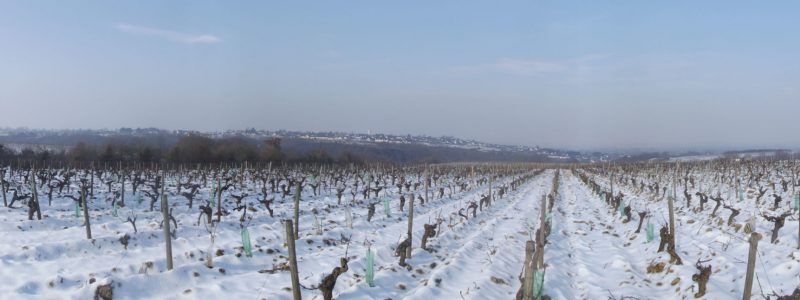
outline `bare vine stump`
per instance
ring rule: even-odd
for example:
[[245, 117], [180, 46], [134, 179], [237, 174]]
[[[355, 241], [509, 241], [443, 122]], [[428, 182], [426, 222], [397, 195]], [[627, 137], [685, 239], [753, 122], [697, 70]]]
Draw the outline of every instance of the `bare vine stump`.
[[670, 233], [666, 227], [662, 227], [660, 230], [660, 243], [659, 248], [657, 252], [666, 251], [671, 256], [670, 262], [677, 265], [681, 265], [683, 260], [678, 256], [674, 242], [674, 235]]
[[468, 209], [472, 209], [472, 214], [474, 219], [476, 217], [476, 213], [478, 208], [478, 206], [473, 200], [468, 207]]
[[780, 296], [776, 299], [779, 300], [800, 300], [800, 288], [798, 288], [794, 290], [793, 294], [784, 296]]
[[375, 211], [375, 207], [377, 203], [370, 203], [368, 206], [368, 210], [367, 221], [370, 222], [371, 222], [371, 220], [374, 215]]
[[460, 210], [459, 208], [458, 215], [462, 217], [466, 220], [468, 220], [468, 215], [464, 213], [465, 208], [461, 208]]
[[712, 211], [711, 215], [712, 217], [716, 216], [716, 213], [721, 205], [722, 198], [718, 196], [716, 197], [711, 197], [710, 199], [715, 201], [716, 204], [715, 205], [713, 210]]
[[349, 270], [348, 265], [348, 258], [340, 258], [340, 266], [334, 268], [331, 274], [324, 277], [319, 287], [325, 300], [331, 300], [333, 299], [332, 295], [335, 284], [338, 277]]
[[636, 233], [640, 233], [641, 228], [643, 224], [643, 222], [647, 214], [647, 212], [638, 212], [639, 219], [639, 223], [635, 232]]
[[768, 216], [764, 215], [763, 217], [767, 220], [774, 223], [774, 227], [773, 227], [771, 239], [771, 243], [776, 243], [778, 238], [778, 234], [779, 230], [783, 227], [785, 222], [785, 218], [791, 215], [791, 213], [785, 213], [779, 216]]
[[694, 298], [699, 298], [705, 295], [706, 291], [706, 286], [709, 280], [711, 273], [711, 265], [705, 266], [701, 265], [701, 262], [698, 260], [695, 266], [698, 270], [699, 273], [693, 275], [692, 280], [698, 283], [698, 292], [694, 294]]
[[404, 267], [407, 266], [405, 262], [407, 258], [407, 251], [408, 249], [411, 245], [411, 240], [409, 237], [399, 244], [395, 252], [395, 256], [399, 256], [399, 265]]
[[734, 218], [739, 214], [740, 214], [740, 211], [741, 210], [732, 208], [733, 207], [726, 206], [725, 208], [729, 209], [731, 212], [731, 213], [728, 219], [727, 224], [728, 226], [732, 226], [734, 222]]
[[110, 283], [103, 285], [99, 285], [96, 290], [94, 296], [94, 300], [112, 300], [113, 298], [113, 289], [112, 284], [114, 283]]
[[667, 228], [663, 226], [660, 230], [660, 238], [659, 247], [657, 251], [657, 252], [661, 252], [665, 250], [665, 248], [669, 243], [669, 232]]
[[120, 242], [123, 246], [126, 251], [129, 243], [130, 237], [130, 235], [126, 233], [119, 239]]
[[425, 229], [421, 242], [421, 248], [425, 250], [429, 250], [427, 247], [427, 242], [428, 238], [434, 237], [436, 234], [436, 229], [438, 225], [439, 224], [424, 224], [424, 231]]
[[632, 217], [631, 210], [630, 206], [626, 206], [624, 210], [624, 214], [626, 217], [626, 218], [623, 222], [623, 223], [627, 223], [630, 222]]

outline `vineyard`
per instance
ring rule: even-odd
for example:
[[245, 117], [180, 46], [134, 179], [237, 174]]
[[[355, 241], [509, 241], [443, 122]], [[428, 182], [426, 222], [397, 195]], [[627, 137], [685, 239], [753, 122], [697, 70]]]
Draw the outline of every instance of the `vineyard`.
[[659, 299], [800, 298], [800, 180], [795, 160], [723, 160], [689, 163], [650, 163], [571, 165], [515, 164], [380, 165], [190, 165], [91, 164], [70, 166], [53, 166], [14, 162], [1, 170], [4, 207], [0, 211], [0, 292], [8, 298], [65, 299], [243, 298], [248, 299]]

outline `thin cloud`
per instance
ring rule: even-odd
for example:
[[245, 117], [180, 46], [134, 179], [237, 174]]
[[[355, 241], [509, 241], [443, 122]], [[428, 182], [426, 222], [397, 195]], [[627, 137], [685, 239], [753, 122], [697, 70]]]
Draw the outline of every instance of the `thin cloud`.
[[583, 68], [593, 61], [602, 60], [612, 56], [609, 54], [592, 54], [572, 59], [556, 61], [552, 61], [532, 59], [504, 59], [496, 62], [467, 66], [456, 67], [454, 71], [460, 74], [469, 74], [493, 72], [496, 73], [507, 73], [521, 75], [561, 74], [572, 72]]
[[189, 44], [212, 44], [221, 42], [221, 39], [215, 36], [207, 34], [190, 34], [154, 28], [132, 25], [123, 23], [117, 25], [117, 29], [123, 32], [133, 34], [153, 37], [173, 42]]
[[493, 72], [520, 74], [529, 75], [536, 74], [559, 73], [566, 71], [569, 67], [563, 63], [535, 60], [503, 60], [499, 62], [459, 67], [454, 70], [458, 73], [466, 74]]
[[556, 73], [567, 71], [567, 66], [561, 63], [544, 61], [530, 60], [505, 60], [496, 63], [484, 65], [484, 67], [504, 72], [524, 74]]

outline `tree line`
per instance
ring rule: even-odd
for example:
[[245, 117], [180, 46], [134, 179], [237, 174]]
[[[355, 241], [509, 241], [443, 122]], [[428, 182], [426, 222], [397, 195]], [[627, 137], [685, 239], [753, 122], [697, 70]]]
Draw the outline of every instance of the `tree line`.
[[276, 137], [259, 140], [243, 137], [229, 137], [216, 139], [200, 135], [189, 135], [178, 138], [177, 141], [151, 140], [132, 138], [113, 138], [101, 143], [79, 142], [67, 150], [54, 150], [43, 148], [25, 148], [17, 152], [0, 143], [0, 161], [6, 162], [15, 161], [77, 163], [96, 162], [111, 163], [126, 162], [149, 163], [174, 163], [178, 164], [197, 163], [205, 164], [212, 163], [241, 163], [246, 162], [283, 163], [364, 164], [366, 159], [346, 151], [342, 152], [335, 156], [329, 154], [325, 149], [317, 148], [306, 151], [291, 151], [283, 148], [281, 138]]

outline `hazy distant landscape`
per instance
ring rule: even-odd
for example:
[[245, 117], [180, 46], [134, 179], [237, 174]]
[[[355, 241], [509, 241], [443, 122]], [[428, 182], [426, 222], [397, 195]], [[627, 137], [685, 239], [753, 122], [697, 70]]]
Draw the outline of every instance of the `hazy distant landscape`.
[[67, 161], [76, 159], [74, 149], [77, 144], [85, 144], [91, 153], [82, 159], [86, 161], [136, 161], [144, 151], [149, 151], [152, 161], [166, 160], [175, 163], [190, 163], [205, 162], [218, 159], [211, 157], [195, 159], [176, 157], [173, 149], [188, 142], [189, 138], [201, 137], [224, 144], [228, 141], [237, 144], [238, 149], [226, 149], [227, 153], [219, 153], [220, 160], [231, 162], [270, 160], [264, 152], [268, 150], [267, 140], [279, 141], [283, 160], [299, 162], [348, 163], [354, 162], [363, 163], [381, 162], [392, 163], [501, 162], [581, 163], [661, 161], [675, 160], [680, 161], [706, 160], [724, 157], [748, 157], [766, 155], [789, 155], [795, 152], [788, 149], [762, 149], [699, 151], [669, 151], [657, 152], [638, 150], [614, 151], [579, 151], [515, 145], [503, 145], [446, 137], [328, 132], [272, 131], [251, 129], [216, 132], [205, 132], [186, 130], [166, 130], [154, 128], [122, 128], [114, 130], [39, 130], [19, 128], [15, 129], [0, 129], [0, 145], [12, 153], [5, 159], [17, 158], [28, 161]]
[[198, 160], [186, 160], [176, 157], [170, 157], [171, 150], [192, 138], [202, 137], [212, 140], [236, 141], [241, 149], [229, 150], [232, 158], [223, 160], [239, 162], [261, 160], [263, 156], [247, 154], [266, 152], [264, 140], [279, 140], [281, 151], [286, 153], [285, 159], [294, 161], [321, 162], [341, 161], [347, 155], [362, 162], [419, 163], [476, 162], [487, 161], [532, 162], [585, 162], [609, 160], [600, 153], [589, 153], [532, 147], [491, 144], [451, 137], [405, 136], [370, 134], [304, 132], [249, 130], [217, 132], [212, 133], [193, 131], [171, 131], [152, 128], [140, 129], [123, 128], [116, 130], [48, 130], [8, 129], [0, 134], [0, 142], [18, 154], [25, 150], [30, 154], [23, 159], [29, 160], [44, 152], [57, 156], [64, 150], [65, 159], [78, 143], [84, 143], [93, 148], [93, 158], [98, 159], [109, 146], [117, 156], [107, 160], [132, 160], [146, 148], [153, 152], [154, 160], [168, 159], [174, 162], [207, 162], [211, 157]]

